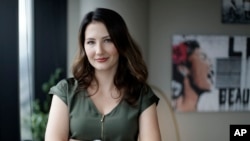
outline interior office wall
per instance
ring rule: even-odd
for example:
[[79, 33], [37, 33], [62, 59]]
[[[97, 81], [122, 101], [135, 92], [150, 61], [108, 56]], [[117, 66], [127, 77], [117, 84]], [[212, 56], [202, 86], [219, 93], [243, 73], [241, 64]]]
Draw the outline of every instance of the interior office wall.
[[67, 76], [70, 77], [72, 76], [72, 67], [73, 61], [75, 57], [78, 47], [78, 32], [80, 25], [80, 21], [81, 19], [79, 15], [80, 15], [80, 8], [79, 3], [80, 5], [80, 0], [67, 0], [67, 19], [68, 17], [67, 24]]
[[[149, 39], [150, 43], [148, 53], [149, 61], [150, 83], [151, 83], [159, 87], [170, 98], [171, 91], [170, 87], [171, 73], [171, 39], [173, 34], [187, 34], [210, 35], [250, 35], [250, 24], [223, 24], [221, 21], [221, 16], [222, 0], [155, 0], [150, 0], [150, 20]], [[224, 112], [198, 113], [192, 112], [190, 113], [176, 113], [178, 123], [181, 137], [181, 141], [229, 141], [229, 128], [230, 124], [250, 124], [250, 112]]]
[[131, 34], [140, 46], [144, 57], [146, 59], [147, 54], [148, 42], [148, 21], [149, 16], [148, 12], [149, 12], [148, 0], [93, 0], [68, 0], [68, 19], [69, 17], [68, 24], [68, 59], [67, 63], [69, 67], [68, 68], [68, 76], [72, 76], [71, 69], [72, 63], [78, 47], [78, 32], [80, 25], [80, 23], [86, 13], [93, 10], [97, 7], [109, 8], [114, 10], [121, 14], [125, 21]]

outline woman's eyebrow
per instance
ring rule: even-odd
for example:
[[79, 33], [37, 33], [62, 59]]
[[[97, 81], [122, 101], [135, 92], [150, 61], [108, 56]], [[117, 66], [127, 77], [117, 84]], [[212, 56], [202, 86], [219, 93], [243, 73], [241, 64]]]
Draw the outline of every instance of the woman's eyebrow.
[[111, 36], [107, 35], [101, 38], [104, 38], [102, 39], [111, 38], [109, 37]]
[[[110, 38], [110, 36], [108, 35], [104, 36], [103, 35], [102, 39]], [[88, 38], [85, 39], [87, 40], [94, 40], [96, 39], [92, 37], [88, 37]]]
[[86, 40], [95, 40], [95, 38], [89, 37], [90, 38], [86, 38]]

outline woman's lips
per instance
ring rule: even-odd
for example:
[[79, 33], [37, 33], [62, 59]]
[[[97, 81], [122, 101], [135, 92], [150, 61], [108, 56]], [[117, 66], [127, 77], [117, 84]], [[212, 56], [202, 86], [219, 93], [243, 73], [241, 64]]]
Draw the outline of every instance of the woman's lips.
[[208, 75], [208, 78], [211, 82], [213, 85], [214, 81], [213, 83], [214, 79], [213, 81], [214, 71], [212, 70], [208, 73], [207, 77]]
[[95, 59], [97, 62], [105, 62], [109, 59], [107, 58], [99, 58]]

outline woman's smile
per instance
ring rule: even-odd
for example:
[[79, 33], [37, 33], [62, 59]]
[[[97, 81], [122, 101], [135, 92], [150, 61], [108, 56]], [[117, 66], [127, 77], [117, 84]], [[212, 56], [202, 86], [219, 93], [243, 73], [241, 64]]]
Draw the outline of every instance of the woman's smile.
[[99, 58], [95, 59], [97, 62], [102, 63], [107, 61], [108, 59], [108, 57], [102, 57], [104, 58]]

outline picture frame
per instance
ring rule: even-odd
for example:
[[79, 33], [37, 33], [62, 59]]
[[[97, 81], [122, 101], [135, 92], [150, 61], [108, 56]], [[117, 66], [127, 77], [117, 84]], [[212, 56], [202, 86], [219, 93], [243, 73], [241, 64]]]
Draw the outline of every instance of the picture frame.
[[209, 35], [173, 35], [172, 42], [172, 77], [171, 81], [172, 97], [172, 106], [175, 111], [188, 112], [207, 112], [230, 111], [250, 111], [250, 37], [246, 36]]
[[222, 18], [222, 23], [227, 24], [249, 24], [250, 22], [250, 0], [222, 0], [222, 12], [221, 16]]

